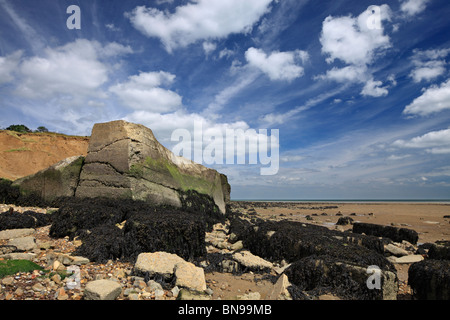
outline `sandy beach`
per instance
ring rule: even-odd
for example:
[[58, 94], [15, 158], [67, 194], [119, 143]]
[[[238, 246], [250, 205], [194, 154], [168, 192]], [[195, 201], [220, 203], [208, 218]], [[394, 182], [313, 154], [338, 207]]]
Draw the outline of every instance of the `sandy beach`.
[[335, 224], [341, 216], [349, 216], [356, 222], [363, 222], [384, 225], [390, 225], [412, 229], [419, 233], [419, 239], [418, 243], [435, 242], [441, 240], [450, 240], [450, 219], [443, 216], [450, 216], [450, 203], [400, 202], [262, 202], [237, 201], [232, 203], [233, 208], [246, 212], [254, 208], [258, 217], [265, 219], [281, 220], [284, 219], [322, 225], [332, 228], [351, 229], [351, 226], [336, 226]]

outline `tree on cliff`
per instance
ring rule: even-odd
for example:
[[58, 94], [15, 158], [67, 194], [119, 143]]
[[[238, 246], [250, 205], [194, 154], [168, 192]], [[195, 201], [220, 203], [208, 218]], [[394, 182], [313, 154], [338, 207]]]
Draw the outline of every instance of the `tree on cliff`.
[[10, 125], [6, 130], [14, 131], [22, 133], [28, 133], [32, 132], [28, 127], [22, 124], [20, 125]]

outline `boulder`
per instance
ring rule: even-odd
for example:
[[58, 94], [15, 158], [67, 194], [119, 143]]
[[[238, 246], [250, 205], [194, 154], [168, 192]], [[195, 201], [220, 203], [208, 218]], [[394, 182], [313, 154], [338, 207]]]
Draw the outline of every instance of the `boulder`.
[[243, 270], [258, 271], [265, 271], [270, 270], [273, 266], [273, 264], [259, 257], [252, 254], [251, 252], [247, 251], [241, 251], [234, 253], [232, 256], [234, 260], [238, 262]]
[[9, 240], [7, 244], [7, 245], [11, 246], [15, 246], [17, 251], [28, 251], [32, 250], [37, 247], [34, 236], [26, 236], [28, 237], [23, 237]]
[[413, 244], [417, 244], [418, 238], [418, 233], [414, 230], [403, 228], [373, 224], [365, 223], [353, 223], [353, 231], [354, 233], [370, 235], [379, 237], [383, 237], [391, 239], [392, 241], [401, 243], [403, 239]]
[[235, 233], [239, 239], [242, 239], [244, 247], [256, 255], [272, 262], [285, 260], [288, 262], [293, 262], [310, 255], [317, 254], [345, 255], [354, 254], [351, 252], [360, 252], [360, 255], [354, 256], [363, 259], [365, 248], [373, 250], [379, 253], [384, 253], [384, 249], [382, 241], [378, 238], [356, 234], [349, 234], [327, 229], [326, 227], [290, 221], [260, 221], [250, 222], [241, 218], [236, 218], [231, 220], [230, 231]]
[[[290, 282], [296, 286], [298, 290], [305, 292], [318, 292], [330, 290], [332, 294], [344, 299], [355, 300], [395, 300], [398, 292], [398, 279], [396, 273], [388, 268], [371, 265], [367, 265], [336, 257], [327, 255], [317, 256], [313, 255], [299, 260], [291, 265], [285, 272]], [[373, 275], [372, 271], [375, 266], [378, 271], [378, 281], [379, 287], [373, 286], [369, 284]]]
[[12, 239], [17, 238], [24, 237], [32, 235], [35, 231], [35, 229], [29, 228], [25, 228], [23, 229], [11, 229], [0, 231], [0, 240]]
[[92, 131], [87, 155], [81, 171], [79, 183], [75, 193], [75, 197], [91, 197], [130, 198], [160, 204], [168, 204], [181, 208], [182, 202], [180, 192], [191, 190], [210, 196], [214, 201], [221, 213], [225, 213], [230, 190], [226, 177], [215, 170], [207, 168], [184, 158], [176, 156], [158, 142], [150, 129], [144, 126], [123, 121], [115, 121], [106, 123], [95, 124]]
[[180, 263], [184, 263], [186, 261], [177, 255], [165, 252], [155, 252], [153, 253], [141, 253], [138, 257], [134, 266], [134, 273], [138, 275], [143, 275], [147, 274], [151, 277], [157, 275], [161, 276], [166, 279], [169, 279], [173, 277], [175, 266]]
[[18, 186], [23, 194], [36, 194], [46, 201], [52, 201], [61, 197], [69, 197], [74, 196], [81, 170], [84, 160], [84, 156], [74, 156], [63, 160], [53, 165], [46, 169], [40, 171], [35, 174], [15, 180], [12, 186]]
[[432, 244], [428, 252], [428, 256], [430, 259], [441, 260], [450, 260], [450, 241], [439, 241], [433, 244]]
[[400, 257], [409, 255], [408, 251], [397, 246], [392, 244], [388, 244], [386, 245], [385, 246], [385, 251], [397, 257]]
[[408, 270], [408, 283], [412, 289], [414, 298], [421, 300], [450, 300], [450, 260], [440, 260], [428, 259], [423, 261], [412, 264]]
[[176, 264], [174, 268], [174, 272], [176, 279], [175, 285], [179, 287], [188, 288], [188, 289], [201, 292], [207, 290], [204, 272], [202, 268], [197, 267], [193, 264], [188, 262], [182, 262]]
[[96, 280], [94, 281], [88, 282], [84, 291], [84, 300], [114, 300], [120, 295], [122, 290], [121, 285], [117, 282], [110, 280]]
[[288, 278], [285, 274], [281, 274], [277, 281], [270, 291], [268, 293], [265, 299], [266, 300], [290, 300], [292, 299], [288, 290], [288, 288], [291, 284], [289, 282]]

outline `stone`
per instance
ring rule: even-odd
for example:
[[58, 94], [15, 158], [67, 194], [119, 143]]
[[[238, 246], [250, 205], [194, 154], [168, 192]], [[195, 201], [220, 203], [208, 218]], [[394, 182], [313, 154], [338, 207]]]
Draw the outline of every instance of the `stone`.
[[114, 300], [121, 294], [122, 290], [121, 285], [117, 282], [110, 280], [97, 280], [88, 282], [84, 291], [84, 300]]
[[22, 229], [12, 229], [0, 231], [0, 240], [5, 240], [19, 238], [33, 235], [35, 231], [35, 229], [29, 228], [26, 228]]
[[261, 298], [261, 294], [258, 292], [251, 292], [243, 295], [239, 295], [237, 296], [237, 300], [260, 300]]
[[13, 182], [12, 186], [18, 186], [22, 192], [30, 193], [34, 193], [40, 196], [45, 200], [50, 201], [54, 200], [60, 197], [69, 197], [74, 196], [81, 170], [84, 160], [84, 156], [74, 156], [63, 160], [47, 168], [29, 176], [24, 177]]
[[337, 222], [336, 225], [340, 225], [340, 226], [352, 224], [354, 220], [352, 218], [348, 217], [340, 217]]
[[410, 266], [408, 270], [408, 284], [412, 289], [414, 299], [421, 300], [450, 300], [450, 260], [441, 260], [427, 259], [420, 262], [415, 263]]
[[164, 290], [160, 289], [156, 289], [155, 292], [155, 300], [162, 300], [164, 296], [165, 293]]
[[135, 124], [120, 120], [106, 123], [99, 123], [94, 125], [90, 139], [88, 152], [81, 171], [79, 183], [75, 193], [75, 197], [122, 197], [148, 201], [159, 204], [168, 204], [181, 208], [182, 200], [178, 191], [194, 190], [200, 193], [210, 196], [223, 214], [226, 210], [226, 202], [229, 201], [230, 188], [225, 176], [212, 169], [207, 168], [185, 158], [176, 156], [158, 142], [150, 129], [142, 125]]
[[143, 253], [139, 254], [134, 267], [134, 272], [137, 274], [143, 274], [148, 273], [151, 278], [155, 275], [160, 275], [167, 279], [172, 278], [176, 264], [185, 262], [186, 261], [178, 256], [178, 255], [165, 252], [155, 252], [153, 253]]
[[174, 270], [176, 279], [175, 286], [182, 287], [197, 291], [202, 291], [206, 290], [206, 285], [204, 271], [202, 268], [197, 267], [193, 264], [188, 262], [176, 263]]
[[179, 292], [177, 296], [177, 300], [211, 300], [211, 296], [205, 293], [201, 293], [196, 291], [192, 291], [188, 289], [184, 288], [182, 288]]
[[450, 260], [450, 241], [439, 241], [433, 244], [432, 244], [428, 252], [428, 256], [430, 259], [441, 260]]
[[37, 291], [35, 292], [40, 292], [46, 290], [46, 287], [42, 285], [42, 284], [38, 282], [39, 283], [37, 283], [32, 286], [32, 290]]
[[290, 300], [292, 299], [288, 291], [288, 287], [292, 284], [289, 283], [288, 277], [284, 274], [282, 274], [278, 279], [274, 286], [272, 288], [268, 293], [265, 299], [266, 300]]
[[406, 256], [409, 254], [408, 251], [407, 251], [392, 244], [387, 244], [389, 245], [385, 245], [385, 251], [390, 253], [395, 256], [399, 257]]
[[410, 264], [422, 261], [425, 258], [421, 255], [409, 255], [407, 256], [399, 257], [394, 260], [395, 262], [393, 263], [402, 264]]
[[250, 251], [239, 251], [241, 252], [237, 252], [232, 255], [233, 259], [236, 261], [245, 268], [246, 268], [252, 271], [261, 271], [265, 269], [272, 269], [273, 265], [272, 263], [252, 254]]
[[56, 284], [60, 284], [61, 282], [61, 276], [57, 273], [55, 274], [51, 277], [51, 280]]
[[37, 248], [36, 241], [35, 243], [35, 238], [32, 236], [28, 236], [24, 237], [12, 239], [8, 241], [8, 245], [17, 247], [17, 251], [29, 251], [34, 249]]
[[32, 253], [22, 253], [18, 252], [16, 253], [12, 253], [1, 255], [0, 254], [0, 258], [8, 260], [29, 260], [29, 261], [33, 260], [36, 256], [36, 254]]
[[6, 277], [2, 279], [1, 283], [6, 286], [10, 286], [14, 284], [14, 278], [12, 277]]
[[160, 283], [157, 282], [153, 280], [149, 280], [147, 283], [148, 289], [151, 291], [161, 290], [163, 289]]
[[[372, 268], [363, 262], [359, 265], [352, 261], [347, 262], [344, 259], [325, 255], [321, 256], [309, 256], [301, 259], [293, 263], [284, 273], [288, 276], [289, 282], [297, 287], [296, 291], [325, 290], [343, 299], [356, 300], [396, 300], [398, 291], [398, 278], [394, 266], [389, 264], [382, 266], [372, 265]], [[379, 288], [374, 286], [380, 284]]]
[[17, 249], [17, 247], [9, 245], [0, 245], [0, 255], [4, 255], [15, 252]]
[[230, 246], [230, 248], [232, 251], [236, 251], [240, 250], [244, 248], [243, 244], [244, 243], [240, 240], [236, 242]]

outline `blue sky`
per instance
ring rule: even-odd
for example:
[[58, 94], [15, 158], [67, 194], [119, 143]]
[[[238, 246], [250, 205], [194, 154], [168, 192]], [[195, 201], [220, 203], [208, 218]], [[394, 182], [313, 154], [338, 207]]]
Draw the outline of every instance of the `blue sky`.
[[[261, 176], [260, 165], [218, 164], [209, 165], [228, 175], [234, 199], [450, 199], [450, 65], [450, 6], [447, 0], [333, 1], [284, 0], [108, 1], [0, 0], [0, 128], [19, 123], [34, 129], [42, 125], [52, 131], [88, 136], [94, 123], [122, 119], [143, 124], [152, 129], [158, 139], [171, 150], [178, 143], [170, 138], [175, 130], [183, 129], [194, 134], [195, 123], [202, 123], [204, 134], [219, 135], [227, 130], [278, 129], [279, 169], [275, 175]], [[67, 29], [66, 21], [72, 15], [65, 12], [71, 4], [80, 7], [80, 29]]]

